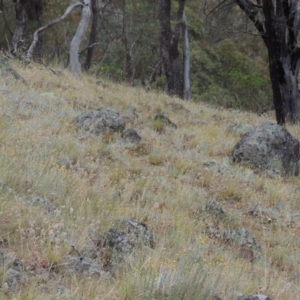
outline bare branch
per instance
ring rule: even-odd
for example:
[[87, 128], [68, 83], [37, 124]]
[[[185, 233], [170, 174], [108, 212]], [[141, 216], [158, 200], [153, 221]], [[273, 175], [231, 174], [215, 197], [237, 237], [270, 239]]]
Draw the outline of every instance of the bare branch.
[[32, 58], [33, 52], [38, 41], [39, 34], [50, 27], [59, 22], [65, 19], [68, 15], [74, 8], [79, 6], [83, 7], [83, 3], [78, 1], [69, 5], [69, 6], [66, 10], [62, 16], [54, 20], [53, 20], [46, 25], [41, 27], [35, 31], [33, 37], [33, 41], [30, 47], [27, 52], [25, 58], [25, 62], [29, 64]]

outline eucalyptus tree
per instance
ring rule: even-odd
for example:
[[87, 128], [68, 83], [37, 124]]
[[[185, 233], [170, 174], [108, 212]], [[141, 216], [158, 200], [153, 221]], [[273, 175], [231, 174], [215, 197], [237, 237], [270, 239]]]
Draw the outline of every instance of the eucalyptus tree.
[[300, 123], [300, 96], [298, 88], [298, 76], [300, 65], [300, 49], [297, 44], [297, 39], [300, 27], [300, 21], [299, 0], [235, 0], [240, 8], [252, 22], [267, 48], [269, 61], [269, 72], [272, 85], [274, 107], [276, 112], [276, 119], [278, 124], [284, 124], [285, 122]]

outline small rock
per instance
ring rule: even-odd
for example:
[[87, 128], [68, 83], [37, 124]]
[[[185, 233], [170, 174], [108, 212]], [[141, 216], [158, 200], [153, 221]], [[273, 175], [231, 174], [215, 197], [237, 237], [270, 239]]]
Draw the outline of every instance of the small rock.
[[105, 271], [110, 271], [112, 270], [123, 262], [125, 256], [131, 254], [135, 248], [141, 247], [144, 245], [153, 248], [155, 244], [154, 243], [153, 233], [151, 232], [145, 224], [131, 219], [126, 220], [117, 222], [116, 228], [111, 228], [106, 232], [102, 234], [96, 234], [90, 238], [93, 242], [93, 245], [87, 245], [82, 253], [90, 257], [97, 258], [100, 252], [100, 257], [103, 261], [103, 264]]
[[249, 231], [244, 228], [239, 228], [241, 229], [235, 229], [225, 230], [222, 234], [222, 239], [226, 241], [227, 242], [234, 243], [240, 246], [245, 247], [252, 249], [258, 253], [256, 254], [261, 254], [262, 249], [258, 241], [251, 235]]
[[6, 271], [4, 278], [4, 282], [5, 282], [8, 289], [12, 291], [16, 291], [19, 287], [27, 281], [27, 278], [23, 272], [23, 264], [20, 259], [15, 259], [13, 262], [12, 266]]
[[53, 212], [57, 210], [56, 206], [54, 205], [49, 201], [38, 196], [34, 196], [30, 198], [29, 199], [28, 201], [34, 205], [40, 205], [46, 210], [49, 212]]
[[163, 114], [162, 113], [158, 113], [155, 117], [154, 120], [160, 120], [164, 125], [172, 127], [176, 129], [177, 127], [177, 125], [175, 123], [171, 122], [169, 118]]
[[134, 129], [128, 129], [124, 131], [121, 136], [123, 141], [126, 143], [138, 144], [141, 140], [141, 138], [138, 134]]
[[215, 201], [213, 200], [209, 200], [205, 202], [205, 211], [213, 215], [219, 219], [221, 220], [225, 218], [226, 216], [226, 214], [222, 207]]
[[87, 257], [81, 257], [69, 255], [64, 259], [64, 263], [66, 267], [66, 272], [70, 273], [71, 274], [75, 272], [82, 273], [88, 275], [92, 275], [98, 277], [100, 276], [101, 270], [99, 264], [95, 261]]

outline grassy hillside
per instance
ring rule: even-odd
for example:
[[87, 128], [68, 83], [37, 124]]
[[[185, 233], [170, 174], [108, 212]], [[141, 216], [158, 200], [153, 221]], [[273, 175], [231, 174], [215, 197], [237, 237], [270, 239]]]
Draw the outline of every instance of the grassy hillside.
[[[12, 63], [13, 67], [26, 81], [28, 85], [5, 76], [0, 77], [0, 122], [1, 126], [0, 179], [1, 185], [0, 218], [0, 299], [127, 299], [210, 299], [214, 294], [224, 299], [236, 299], [238, 295], [260, 293], [265, 294], [274, 299], [297, 299], [299, 292], [300, 201], [299, 178], [282, 179], [269, 177], [241, 166], [231, 165], [228, 155], [240, 136], [226, 132], [227, 127], [235, 123], [246, 123], [256, 126], [275, 118], [234, 111], [213, 109], [201, 104], [187, 103], [160, 93], [120, 85], [86, 76], [78, 80], [66, 71], [56, 74], [37, 64], [25, 68], [17, 63]], [[67, 274], [63, 268], [65, 256], [74, 255], [73, 244], [81, 254], [95, 232], [102, 233], [116, 226], [119, 221], [131, 219], [145, 223], [154, 234], [155, 248], [144, 246], [136, 247], [135, 251], [125, 256], [124, 261], [111, 272], [104, 270], [104, 258], [98, 257], [98, 263], [103, 269], [100, 278], [77, 273]], [[126, 117], [127, 128], [134, 128], [143, 139], [138, 145], [123, 145], [119, 135], [99, 137], [76, 131], [72, 120], [84, 110], [100, 107], [115, 109]], [[262, 246], [262, 255], [254, 259], [236, 244], [223, 241], [221, 237], [225, 229], [246, 228]], [[17, 257], [22, 262], [21, 273], [24, 278], [17, 278], [14, 291], [7, 282], [7, 272]], [[165, 127], [152, 120], [157, 112], [164, 112], [179, 128]], [[207, 202], [213, 200], [224, 213], [222, 218], [207, 208]], [[288, 130], [299, 139], [300, 133], [299, 126], [288, 126]], [[40, 197], [47, 202], [39, 201], [33, 205], [32, 197]], [[184, 108], [175, 109], [174, 103], [182, 104]], [[66, 291], [59, 296], [59, 289]], [[132, 116], [134, 110], [138, 118]]]

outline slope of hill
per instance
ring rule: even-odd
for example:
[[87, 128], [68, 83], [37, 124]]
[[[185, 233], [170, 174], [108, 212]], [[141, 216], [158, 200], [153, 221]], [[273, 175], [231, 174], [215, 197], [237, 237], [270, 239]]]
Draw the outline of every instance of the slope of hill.
[[[228, 158], [231, 150], [240, 137], [226, 128], [235, 123], [246, 123], [256, 126], [275, 118], [234, 111], [218, 110], [201, 104], [187, 103], [163, 94], [100, 80], [86, 76], [78, 80], [66, 71], [53, 72], [39, 65], [31, 65], [25, 68], [15, 61], [11, 64], [26, 83], [3, 71], [0, 79], [0, 108], [1, 140], [0, 169], [1, 195], [0, 248], [1, 265], [0, 272], [0, 299], [211, 299], [216, 294], [222, 299], [235, 299], [240, 295], [260, 293], [275, 299], [297, 299], [299, 293], [300, 195], [298, 178], [273, 178], [241, 166], [231, 164]], [[134, 128], [142, 139], [138, 144], [123, 143], [121, 133], [96, 136], [77, 130], [73, 124], [74, 118], [87, 109], [112, 108], [124, 116], [127, 128]], [[177, 129], [153, 119], [160, 111], [177, 125]], [[127, 224], [136, 225], [155, 242], [147, 243], [141, 234], [127, 228]], [[288, 126], [289, 131], [298, 139], [300, 135], [298, 126]], [[234, 238], [234, 234], [245, 235], [246, 243]], [[114, 244], [107, 242], [115, 233]]]

